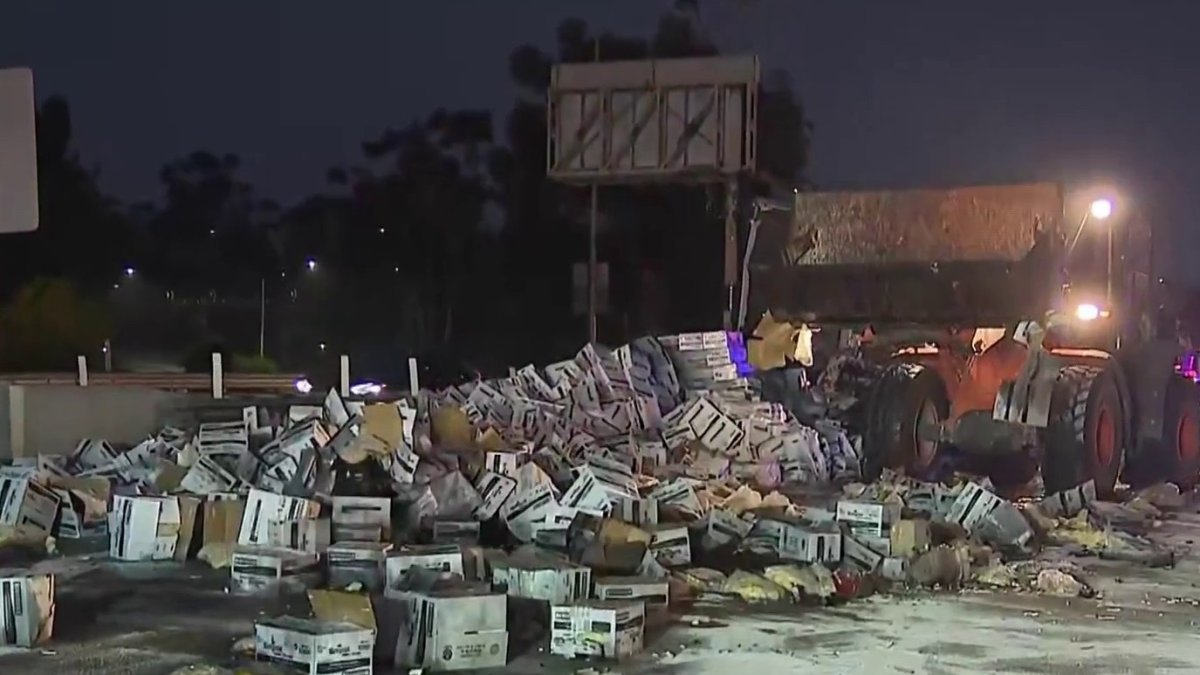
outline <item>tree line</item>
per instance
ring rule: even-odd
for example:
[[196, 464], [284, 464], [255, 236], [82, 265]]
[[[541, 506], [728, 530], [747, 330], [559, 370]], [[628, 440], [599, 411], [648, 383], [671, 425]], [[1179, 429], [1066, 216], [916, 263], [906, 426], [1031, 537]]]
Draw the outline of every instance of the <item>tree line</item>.
[[[553, 51], [522, 44], [510, 52], [509, 67], [520, 96], [505, 114], [483, 109], [437, 110], [362, 142], [359, 161], [329, 169], [324, 189], [288, 206], [262, 195], [244, 178], [237, 154], [202, 150], [166, 162], [159, 173], [161, 197], [153, 203], [124, 204], [98, 187], [99, 169], [91, 167], [73, 144], [70, 103], [59, 95], [43, 101], [37, 115], [41, 226], [36, 233], [8, 236], [0, 250], [0, 283], [9, 301], [0, 315], [0, 368], [27, 370], [62, 367], [123, 328], [112, 307], [127, 302], [123, 316], [142, 319], [180, 305], [205, 316], [199, 342], [235, 339], [239, 351], [253, 350], [248, 329], [260, 292], [269, 302], [269, 353], [299, 364], [317, 341], [358, 353], [472, 351], [506, 361], [530, 359], [576, 347], [586, 333], [571, 309], [570, 265], [587, 258], [587, 193], [546, 179], [546, 92], [554, 62], [680, 57], [718, 54], [693, 2], [679, 2], [661, 17], [649, 38], [594, 32], [582, 19], [562, 20]], [[605, 187], [601, 203], [600, 258], [610, 264], [610, 303], [601, 328], [607, 336], [716, 326], [720, 316], [722, 200], [714, 189], [691, 186]], [[747, 192], [789, 191], [804, 181], [811, 129], [800, 101], [785, 76], [773, 72], [765, 80], [759, 103], [759, 174], [748, 181]], [[228, 298], [240, 299], [236, 330], [222, 330], [214, 317]], [[144, 288], [137, 302], [112, 298], [133, 268]], [[319, 265], [320, 283], [303, 278], [312, 261]]]

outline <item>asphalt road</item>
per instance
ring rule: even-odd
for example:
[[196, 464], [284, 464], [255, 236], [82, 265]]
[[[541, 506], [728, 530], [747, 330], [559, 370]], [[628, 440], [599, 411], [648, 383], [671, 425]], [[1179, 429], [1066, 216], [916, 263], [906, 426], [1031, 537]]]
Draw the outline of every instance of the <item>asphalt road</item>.
[[[1173, 569], [1159, 569], [1088, 559], [1079, 560], [1100, 597], [1089, 599], [1062, 599], [1010, 591], [879, 595], [836, 608], [750, 607], [738, 601], [704, 602], [674, 611], [649, 628], [647, 650], [632, 662], [605, 665], [599, 671], [652, 675], [746, 672], [811, 673], [1038, 673], [1071, 674], [1200, 672], [1200, 642], [1195, 639], [1200, 618], [1200, 558], [1188, 551], [1194, 538], [1200, 542], [1200, 516], [1189, 513], [1165, 524], [1154, 536], [1184, 550]], [[74, 557], [42, 563], [60, 575], [55, 641], [42, 650], [0, 654], [0, 672], [29, 674], [162, 675], [178, 670], [203, 675], [205, 666], [235, 668], [244, 664], [230, 650], [235, 641], [251, 634], [255, 618], [291, 612], [308, 613], [303, 597], [268, 601], [231, 596], [224, 592], [225, 576], [200, 564], [112, 564], [99, 555], [92, 559]], [[513, 659], [505, 673], [575, 673], [589, 665], [547, 656], [542, 644]]]

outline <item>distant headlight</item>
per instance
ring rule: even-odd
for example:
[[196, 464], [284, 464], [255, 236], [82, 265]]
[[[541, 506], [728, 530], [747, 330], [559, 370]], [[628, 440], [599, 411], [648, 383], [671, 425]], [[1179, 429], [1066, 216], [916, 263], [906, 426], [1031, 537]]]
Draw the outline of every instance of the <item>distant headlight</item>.
[[1085, 303], [1077, 306], [1075, 310], [1075, 317], [1082, 321], [1091, 321], [1095, 320], [1101, 316], [1101, 311], [1097, 305]]

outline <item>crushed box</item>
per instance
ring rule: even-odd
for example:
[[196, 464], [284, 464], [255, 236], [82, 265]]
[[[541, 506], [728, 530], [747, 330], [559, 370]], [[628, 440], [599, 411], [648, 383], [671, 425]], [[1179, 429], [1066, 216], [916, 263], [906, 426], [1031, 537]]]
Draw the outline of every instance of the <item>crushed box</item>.
[[550, 645], [551, 653], [569, 658], [589, 656], [620, 660], [636, 654], [642, 649], [644, 637], [645, 607], [641, 601], [610, 601], [586, 600], [570, 603], [554, 603], [551, 608], [551, 632]]

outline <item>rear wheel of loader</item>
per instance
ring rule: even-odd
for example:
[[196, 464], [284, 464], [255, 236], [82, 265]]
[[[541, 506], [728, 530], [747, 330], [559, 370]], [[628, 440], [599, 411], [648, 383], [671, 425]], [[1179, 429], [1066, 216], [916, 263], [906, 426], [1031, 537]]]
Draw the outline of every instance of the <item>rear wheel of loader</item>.
[[1162, 474], [1166, 479], [1176, 483], [1182, 490], [1188, 490], [1200, 483], [1200, 386], [1189, 380], [1173, 376], [1166, 389], [1166, 407], [1164, 421], [1165, 456]]
[[1070, 366], [1060, 371], [1052, 395], [1049, 420], [1044, 437], [1045, 443], [1042, 470], [1046, 493], [1054, 493], [1074, 487], [1091, 479], [1095, 481], [1097, 494], [1103, 497], [1111, 496], [1123, 463], [1123, 455], [1128, 437], [1125, 411], [1115, 373], [1112, 369], [1089, 366]]
[[899, 363], [889, 366], [873, 388], [869, 406], [867, 432], [864, 441], [864, 476], [869, 479], [877, 478], [885, 467], [905, 470], [908, 475], [921, 476], [926, 474], [934, 464], [942, 444], [935, 440], [922, 440], [919, 435], [923, 428], [937, 433], [939, 425], [948, 418], [949, 406], [943, 383], [936, 372], [916, 364]]

